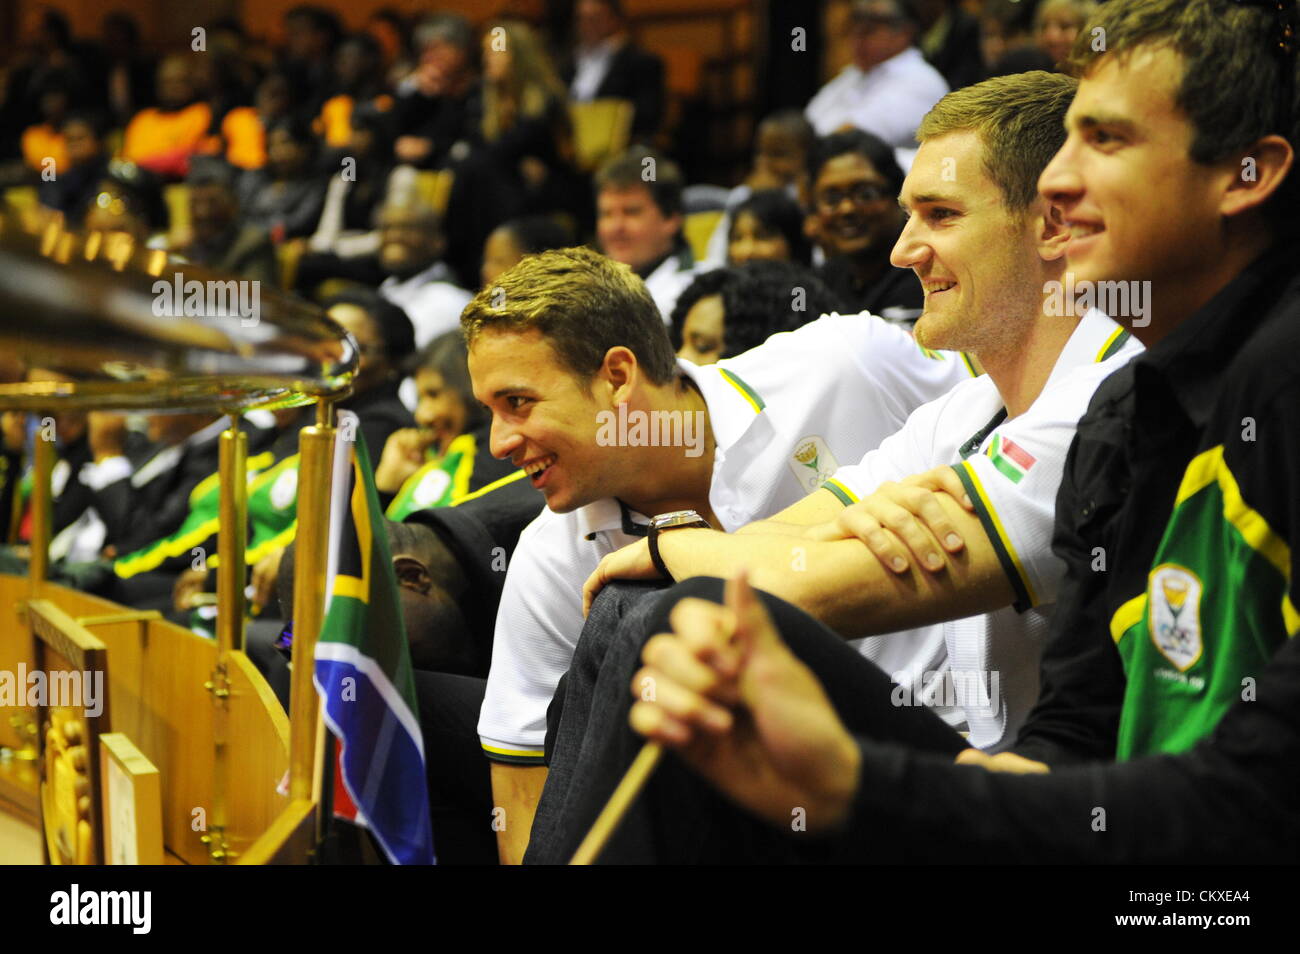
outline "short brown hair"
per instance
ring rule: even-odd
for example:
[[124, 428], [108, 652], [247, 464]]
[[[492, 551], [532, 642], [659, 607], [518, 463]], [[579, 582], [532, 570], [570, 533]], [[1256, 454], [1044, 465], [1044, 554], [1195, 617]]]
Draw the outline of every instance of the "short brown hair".
[[1013, 213], [1024, 213], [1038, 198], [1037, 180], [1066, 139], [1064, 119], [1077, 88], [1076, 79], [1040, 70], [993, 78], [947, 94], [924, 117], [916, 133], [919, 143], [954, 131], [977, 131], [982, 144], [982, 165], [989, 178], [1000, 187], [1005, 207]]
[[486, 327], [521, 332], [535, 327], [544, 335], [564, 366], [585, 383], [599, 370], [610, 347], [626, 347], [632, 352], [649, 380], [658, 386], [670, 383], [676, 372], [676, 362], [663, 318], [641, 279], [626, 266], [585, 247], [571, 247], [527, 256], [476, 295], [462, 313], [461, 324], [469, 347]]
[[[1284, 136], [1295, 148], [1298, 143], [1294, 77], [1297, 64], [1295, 54], [1278, 55], [1275, 14], [1273, 9], [1212, 0], [1114, 0], [1101, 6], [1077, 36], [1067, 67], [1075, 76], [1084, 76], [1106, 55], [1124, 55], [1141, 46], [1167, 47], [1181, 56], [1185, 68], [1175, 95], [1175, 106], [1189, 118], [1194, 131], [1188, 155], [1195, 162], [1211, 165], [1273, 132]], [[1299, 176], [1293, 169], [1262, 211], [1278, 236], [1296, 230], [1296, 206], [1300, 203]], [[1287, 88], [1292, 94], [1289, 102], [1283, 92]]]
[[[605, 189], [622, 190], [643, 186], [648, 190], [654, 203], [665, 219], [684, 212], [683, 193], [685, 181], [677, 164], [657, 151], [634, 145], [624, 153], [611, 159], [598, 169], [593, 179], [597, 195]], [[654, 169], [648, 180], [645, 173], [647, 169]], [[646, 159], [653, 160], [647, 167]]]

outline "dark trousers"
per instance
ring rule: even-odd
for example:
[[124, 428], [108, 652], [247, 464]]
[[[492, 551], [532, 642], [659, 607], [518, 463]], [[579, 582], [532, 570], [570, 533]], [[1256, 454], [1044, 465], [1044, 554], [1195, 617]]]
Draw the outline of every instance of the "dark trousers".
[[[645, 740], [630, 729], [626, 720], [633, 700], [631, 686], [644, 644], [653, 634], [669, 631], [668, 614], [680, 599], [693, 596], [722, 602], [723, 580], [699, 577], [656, 593], [641, 585], [615, 584], [606, 588], [593, 605], [552, 718], [557, 717], [549, 759], [550, 771], [535, 819], [526, 861], [530, 863], [567, 863]], [[805, 833], [782, 833], [731, 804], [670, 753], [661, 764], [601, 856], [602, 863], [806, 863], [830, 860], [835, 846]], [[967, 746], [961, 737], [928, 708], [894, 706], [890, 678], [830, 630], [790, 604], [764, 593], [762, 598], [786, 643], [818, 678], [849, 732], [951, 757]], [[885, 863], [907, 860], [896, 855], [877, 859]]]
[[477, 723], [487, 681], [480, 678], [416, 670], [414, 674], [425, 755], [434, 846], [439, 864], [497, 864], [496, 833], [492, 826], [492, 799], [489, 763], [480, 746]]

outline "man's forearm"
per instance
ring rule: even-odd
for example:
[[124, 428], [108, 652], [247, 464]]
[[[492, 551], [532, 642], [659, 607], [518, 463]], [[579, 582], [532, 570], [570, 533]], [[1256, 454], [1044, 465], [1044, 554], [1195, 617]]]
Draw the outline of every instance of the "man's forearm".
[[901, 575], [889, 573], [858, 539], [823, 542], [788, 536], [753, 533], [730, 535], [711, 530], [685, 529], [663, 533], [659, 539], [660, 556], [676, 580], [697, 576], [732, 577], [739, 568], [746, 568], [753, 585], [798, 606], [846, 638], [881, 634], [985, 612], [1012, 603], [1010, 586], [1000, 571], [975, 573], [964, 555], [954, 556], [940, 575], [912, 569]]
[[493, 820], [496, 826], [499, 857], [501, 864], [521, 864], [528, 845], [533, 821], [547, 774], [545, 766], [519, 766], [492, 761], [490, 769], [494, 805]]

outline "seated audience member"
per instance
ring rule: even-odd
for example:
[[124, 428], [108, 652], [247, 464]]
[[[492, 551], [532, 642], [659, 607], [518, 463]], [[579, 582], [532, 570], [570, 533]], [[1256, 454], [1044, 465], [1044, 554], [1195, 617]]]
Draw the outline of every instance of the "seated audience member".
[[98, 182], [91, 199], [82, 213], [83, 229], [106, 233], [106, 245], [119, 241], [134, 247], [159, 247], [164, 240], [167, 227], [167, 210], [162, 198], [161, 187], [157, 177], [130, 162], [111, 160], [108, 164], [106, 176]]
[[987, 0], [980, 13], [980, 44], [983, 58], [988, 76], [998, 76], [1041, 69], [1050, 71], [1055, 68], [1054, 60], [1037, 44], [1033, 20], [1034, 6], [1014, 0]]
[[[86, 67], [88, 61], [83, 47], [74, 41], [67, 17], [50, 7], [40, 11], [30, 8], [40, 18], [33, 24], [31, 49], [27, 56], [14, 56], [6, 63], [5, 75], [0, 81], [0, 155], [7, 159], [20, 157], [22, 153], [20, 142], [22, 132], [29, 127], [42, 122], [41, 96], [48, 84], [69, 77], [93, 93], [94, 87]], [[87, 102], [78, 104], [93, 109], [98, 104]]]
[[114, 126], [124, 127], [136, 112], [152, 103], [154, 94], [153, 88], [156, 65], [155, 59], [141, 51], [139, 27], [135, 18], [129, 14], [117, 11], [105, 15], [102, 22], [103, 51], [107, 59], [104, 77], [108, 111]]
[[415, 509], [446, 505], [518, 470], [510, 463], [491, 456], [486, 414], [473, 395], [467, 364], [467, 350], [460, 330], [440, 334], [424, 348], [418, 357], [413, 376], [418, 398], [415, 410], [415, 427], [396, 431], [389, 437], [373, 476], [388, 519], [402, 520]]
[[40, 121], [24, 129], [21, 136], [21, 150], [24, 163], [31, 172], [61, 175], [69, 166], [67, 148], [62, 126], [68, 114], [74, 107], [81, 92], [75, 75], [68, 70], [49, 74], [43, 81], [38, 101], [40, 114]]
[[474, 228], [462, 227], [452, 239], [459, 248], [480, 249], [493, 228], [507, 220], [524, 214], [560, 211], [578, 215], [589, 202], [588, 184], [573, 166], [572, 131], [564, 90], [539, 39], [526, 24], [508, 20], [490, 24], [483, 32], [482, 118], [476, 141], [468, 157], [456, 163], [447, 216], [450, 222], [473, 223]]
[[[174, 572], [194, 559], [190, 548], [215, 531], [218, 439], [230, 421], [213, 414], [153, 414], [148, 417], [148, 438], [151, 445], [139, 458], [130, 456], [131, 437], [120, 424], [96, 431], [96, 469], [81, 469], [79, 483], [89, 488], [89, 504], [104, 525], [102, 537], [89, 537], [51, 567], [51, 579], [127, 604], [161, 608], [168, 603]], [[197, 526], [194, 517], [198, 497], [209, 496], [213, 529], [190, 542], [185, 529]], [[249, 436], [250, 453], [255, 456], [269, 443], [269, 432], [246, 417], [239, 424]], [[117, 476], [105, 483], [97, 478], [96, 470], [118, 470]], [[170, 557], [176, 565], [165, 572], [154, 572]], [[90, 541], [96, 544], [93, 554], [84, 551]], [[131, 469], [122, 463], [128, 459], [139, 465]]]
[[413, 40], [419, 62], [412, 76], [399, 88], [395, 116], [397, 136], [394, 146], [395, 160], [424, 169], [442, 169], [452, 160], [464, 158], [476, 136], [482, 108], [481, 93], [475, 71], [478, 55], [473, 28], [460, 15], [441, 13], [426, 18], [416, 28]]
[[38, 198], [43, 206], [63, 214], [66, 225], [71, 228], [80, 228], [87, 205], [98, 193], [98, 184], [107, 175], [109, 158], [104, 139], [106, 131], [105, 122], [101, 115], [89, 112], [73, 111], [66, 116], [60, 129], [65, 157], [64, 164], [58, 167], [56, 178], [41, 181], [38, 187]]
[[365, 438], [372, 466], [376, 466], [391, 433], [414, 424], [411, 415], [399, 398], [398, 391], [406, 366], [416, 349], [414, 330], [406, 311], [381, 295], [368, 289], [356, 288], [330, 296], [321, 304], [328, 315], [356, 338], [361, 354], [361, 364], [353, 380], [353, 393], [338, 407], [354, 411], [360, 419], [360, 429]]
[[1091, 0], [1043, 0], [1034, 11], [1034, 29], [1037, 45], [1052, 61], [1057, 67], [1067, 59], [1079, 31], [1093, 14], [1097, 5]]
[[810, 124], [798, 110], [784, 110], [767, 116], [759, 123], [755, 136], [753, 166], [744, 183], [731, 190], [726, 202], [725, 211], [709, 240], [706, 263], [715, 267], [729, 262], [728, 249], [729, 238], [736, 208], [759, 191], [784, 190], [796, 203], [805, 204], [808, 190], [808, 170], [810, 155], [817, 138]]
[[177, 54], [164, 58], [158, 66], [156, 107], [148, 107], [137, 112], [125, 129], [121, 157], [167, 179], [179, 180], [186, 174], [191, 156], [203, 149], [213, 120], [212, 110], [208, 104], [200, 100], [194, 76], [194, 64], [187, 55]]
[[290, 77], [294, 89], [305, 108], [306, 116], [316, 116], [329, 95], [334, 83], [334, 54], [343, 32], [338, 16], [333, 10], [310, 4], [300, 4], [287, 10], [283, 17], [285, 43], [283, 51], [283, 67]]
[[892, 148], [912, 149], [915, 145], [915, 131], [922, 117], [949, 89], [942, 75], [926, 61], [915, 45], [919, 22], [911, 0], [854, 0], [851, 13], [853, 61], [819, 91], [809, 103], [804, 113], [819, 135], [825, 136], [849, 126], [873, 133]]
[[709, 523], [729, 530], [790, 505], [829, 476], [836, 459], [855, 460], [903, 423], [912, 409], [946, 391], [969, 373], [955, 355], [932, 361], [906, 333], [870, 316], [830, 316], [730, 361], [704, 367], [674, 360], [667, 330], [644, 284], [625, 266], [583, 247], [529, 255], [477, 295], [463, 313], [474, 394], [492, 410], [491, 451], [525, 470], [549, 507], [524, 533], [507, 575], [479, 735], [493, 766], [494, 793], [512, 821], [503, 838], [503, 857], [518, 861], [544, 771], [539, 770], [546, 709], [582, 624], [581, 586], [601, 557], [638, 538], [651, 516], [693, 508]]
[[660, 129], [664, 116], [666, 97], [663, 62], [658, 56], [640, 48], [631, 40], [620, 0], [578, 0], [574, 5], [574, 45], [572, 58], [563, 71], [573, 102], [587, 102], [594, 99], [613, 98], [628, 100], [633, 104], [632, 136], [638, 141], [649, 142]]
[[[65, 411], [51, 416], [47, 425], [43, 420], [35, 439], [55, 441], [55, 462], [51, 478], [52, 497], [50, 559], [78, 561], [96, 559], [103, 547], [113, 544], [104, 520], [95, 509], [95, 494], [106, 486], [130, 476], [149, 450], [147, 441], [138, 433], [126, 431], [124, 415], [101, 412]], [[7, 528], [10, 517], [17, 518], [11, 533], [14, 543], [30, 544], [33, 526], [30, 471], [16, 487], [17, 500], [10, 498], [11, 511], [5, 515]], [[23, 472], [23, 458], [28, 455], [24, 414], [5, 411], [5, 442], [10, 460], [5, 469], [17, 475]], [[27, 382], [71, 382], [71, 378], [49, 370], [32, 368], [25, 375]]]
[[480, 277], [482, 286], [488, 286], [503, 272], [517, 264], [524, 256], [548, 250], [572, 246], [575, 240], [571, 230], [548, 216], [525, 216], [507, 222], [494, 229], [484, 244]]
[[805, 232], [806, 217], [798, 202], [783, 190], [761, 190], [754, 193], [733, 211], [728, 237], [727, 264], [738, 267], [752, 261], [792, 262], [804, 266], [812, 265], [812, 246]]
[[273, 246], [266, 230], [256, 226], [242, 225], [235, 181], [235, 171], [223, 161], [208, 156], [194, 159], [187, 181], [190, 222], [190, 241], [173, 251], [186, 261], [273, 287], [279, 284], [278, 269]]
[[[353, 393], [337, 406], [356, 413], [372, 468], [377, 465], [382, 450], [392, 434], [410, 426], [413, 421], [396, 396], [399, 368], [412, 349], [410, 324], [403, 313], [371, 291], [362, 289], [333, 296], [324, 303], [326, 314], [356, 338], [360, 353], [359, 369], [353, 380]], [[307, 408], [276, 411], [274, 439], [263, 459], [249, 466], [247, 561], [251, 588], [250, 611], [259, 614], [274, 596], [274, 582], [285, 547], [296, 531], [296, 516], [299, 431], [313, 419], [314, 410]], [[148, 552], [162, 554], [166, 559], [159, 564], [150, 556], [117, 561], [118, 576], [123, 575], [124, 565], [134, 571], [180, 571], [171, 588], [171, 599], [177, 610], [189, 609], [193, 595], [215, 586], [215, 576], [208, 570], [184, 570], [169, 559], [193, 534], [216, 533], [216, 514], [209, 499], [206, 505], [197, 501], [181, 532]], [[213, 540], [200, 544], [210, 552]], [[212, 620], [211, 614], [199, 613], [200, 619]], [[180, 548], [183, 560], [188, 548]]]
[[[738, 534], [683, 528], [662, 534], [653, 560], [644, 542], [607, 556], [586, 588], [587, 599], [609, 580], [729, 575], [747, 565], [756, 585], [800, 608], [835, 633], [838, 667], [891, 676], [920, 705], [953, 705], [944, 718], [969, 730], [970, 745], [993, 752], [1009, 746], [1038, 694], [1039, 657], [1066, 567], [1049, 547], [1058, 487], [1079, 420], [1098, 386], [1141, 350], [1127, 332], [1097, 310], [1062, 316], [1042, 290], [1064, 277], [1070, 232], [1036, 191], [1038, 176], [1065, 137], [1063, 121], [1076, 85], [1067, 77], [1042, 72], [988, 81], [948, 95], [921, 121], [921, 146], [899, 200], [912, 214], [892, 254], [927, 285], [927, 303], [915, 333], [921, 345], [969, 349], [987, 371], [912, 414], [903, 428], [793, 507]], [[623, 727], [589, 711], [590, 660], [604, 657], [611, 682], [626, 687], [639, 653], [635, 630], [645, 617], [614, 599], [592, 609], [569, 677], [560, 732], [551, 761], [555, 781], [533, 834], [542, 857], [572, 849], [558, 832], [574, 828], [560, 817], [587, 797], [578, 793], [601, 769], [575, 765], [578, 748]], [[915, 555], [912, 564], [892, 549], [881, 527], [902, 527], [889, 513], [916, 511], [915, 497], [934, 507], [929, 519], [938, 536], [901, 534]], [[950, 158], [966, 171], [954, 182], [944, 176]], [[800, 547], [800, 572], [791, 572], [792, 535]], [[961, 209], [961, 220], [950, 225], [943, 211]], [[871, 635], [855, 649], [844, 640]], [[848, 528], [862, 529], [862, 543]]]
[[270, 127], [267, 133], [267, 162], [263, 168], [245, 171], [239, 183], [239, 194], [242, 226], [264, 229], [277, 244], [289, 239], [310, 235], [318, 221], [323, 207], [326, 184], [314, 168], [318, 142], [305, 119], [285, 117]]
[[238, 106], [228, 111], [221, 123], [221, 133], [226, 145], [225, 158], [231, 165], [244, 170], [261, 169], [267, 162], [267, 129], [292, 113], [295, 102], [295, 95], [288, 73], [273, 71], [265, 76], [256, 87], [254, 106]]
[[980, 36], [979, 21], [956, 0], [913, 0], [919, 23], [917, 45], [929, 63], [941, 73], [950, 89], [955, 90], [985, 79], [979, 40]]
[[352, 112], [357, 107], [364, 106], [381, 111], [390, 110], [394, 104], [393, 98], [385, 91], [381, 75], [382, 55], [378, 42], [367, 33], [356, 33], [350, 35], [340, 43], [334, 56], [336, 91], [323, 105], [316, 121], [326, 149], [336, 150], [349, 148], [353, 135]]
[[445, 248], [440, 217], [430, 206], [411, 204], [399, 207], [389, 204], [382, 209], [379, 216], [380, 243], [378, 264], [387, 277], [379, 287], [379, 293], [387, 300], [401, 307], [409, 317], [415, 329], [415, 348], [422, 348], [438, 335], [457, 327], [462, 310], [472, 297], [471, 293], [457, 284], [454, 273], [442, 259]]
[[680, 170], [671, 160], [639, 147], [634, 147], [626, 153], [607, 162], [595, 175], [597, 223], [596, 232], [601, 250], [615, 261], [629, 266], [645, 283], [665, 322], [669, 321], [677, 297], [694, 278], [697, 272], [691, 250], [682, 233], [683, 212], [682, 199], [683, 180]]
[[683, 292], [674, 310], [671, 331], [677, 355], [698, 365], [711, 364], [723, 358], [729, 358], [762, 344], [773, 334], [792, 330], [823, 315], [842, 311], [838, 298], [811, 270], [785, 262], [758, 260], [743, 266], [718, 269], [702, 274]]
[[372, 14], [367, 21], [365, 31], [374, 38], [380, 47], [385, 86], [396, 88], [415, 66], [411, 58], [410, 42], [412, 26], [407, 17], [391, 7], [381, 7]]
[[808, 231], [826, 258], [818, 273], [849, 310], [865, 310], [899, 323], [914, 320], [922, 308], [922, 287], [907, 270], [891, 266], [890, 252], [905, 222], [896, 200], [904, 178], [891, 150], [878, 138], [856, 129], [829, 135], [818, 142], [812, 166], [811, 212], [808, 218]]
[[351, 110], [351, 134], [347, 145], [326, 159], [331, 173], [320, 218], [309, 242], [309, 249], [316, 254], [335, 254], [348, 258], [374, 253], [379, 247], [379, 232], [372, 228], [376, 211], [384, 200], [392, 167], [392, 112], [378, 109], [373, 104], [361, 104]]

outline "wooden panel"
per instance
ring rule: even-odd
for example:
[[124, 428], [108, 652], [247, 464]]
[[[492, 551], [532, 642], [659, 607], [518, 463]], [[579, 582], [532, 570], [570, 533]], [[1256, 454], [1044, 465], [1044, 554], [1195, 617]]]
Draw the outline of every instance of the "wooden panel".
[[[34, 645], [29, 629], [19, 616], [19, 607], [28, 598], [28, 583], [24, 577], [0, 574], [0, 671], [17, 673], [20, 663], [29, 670], [35, 668], [35, 656]], [[0, 709], [0, 747], [21, 748], [23, 738], [16, 723], [30, 720], [30, 710]]]
[[236, 860], [237, 864], [259, 865], [276, 864], [306, 864], [314, 837], [315, 819], [315, 804], [309, 800], [298, 798], [287, 805], [262, 836], [249, 850]]
[[[112, 701], [112, 728], [128, 735], [161, 774], [164, 840], [167, 850], [188, 864], [209, 864], [208, 848], [200, 840], [218, 810], [214, 793], [215, 711], [213, 697], [204, 686], [217, 668], [216, 643], [161, 620], [95, 623], [93, 618], [123, 613], [123, 606], [54, 584], [44, 584], [41, 595], [90, 627], [107, 648], [108, 696]], [[227, 839], [236, 851], [252, 842], [282, 810], [286, 800], [274, 790], [287, 767], [288, 727], [285, 715], [265, 682], [242, 653], [234, 653], [226, 665], [229, 694], [226, 713], [231, 765]], [[20, 661], [30, 669], [36, 664], [26, 626], [19, 623], [15, 606], [27, 598], [27, 580], [0, 574], [0, 667], [15, 672]], [[12, 736], [6, 719], [0, 730]]]
[[277, 787], [288, 771], [289, 722], [273, 692], [248, 658], [241, 652], [232, 652], [227, 656], [225, 672], [229, 693], [221, 702], [225, 722], [223, 733], [229, 741], [226, 750], [233, 762], [224, 776], [228, 790], [226, 808], [229, 821], [225, 839], [236, 860], [269, 828], [288, 803], [288, 798], [277, 793]]

